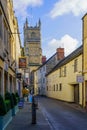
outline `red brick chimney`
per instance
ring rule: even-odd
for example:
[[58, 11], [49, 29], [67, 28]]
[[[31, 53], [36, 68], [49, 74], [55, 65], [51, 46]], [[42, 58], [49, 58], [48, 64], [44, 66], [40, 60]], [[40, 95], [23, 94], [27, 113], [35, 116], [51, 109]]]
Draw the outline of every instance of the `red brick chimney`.
[[42, 56], [42, 64], [46, 62], [46, 56]]
[[64, 48], [57, 48], [56, 52], [57, 50], [57, 60], [60, 60], [64, 58]]

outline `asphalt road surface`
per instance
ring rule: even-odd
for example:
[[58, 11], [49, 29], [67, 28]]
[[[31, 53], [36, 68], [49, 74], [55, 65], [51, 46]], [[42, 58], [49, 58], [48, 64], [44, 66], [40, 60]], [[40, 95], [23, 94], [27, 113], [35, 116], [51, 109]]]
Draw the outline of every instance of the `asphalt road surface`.
[[65, 102], [63, 102], [53, 99], [43, 97], [39, 97], [38, 101], [39, 103], [39, 110], [40, 108], [42, 112], [50, 126], [51, 130], [87, 130], [87, 112], [81, 111], [78, 109], [73, 108], [72, 105], [74, 104], [70, 104], [70, 105]]

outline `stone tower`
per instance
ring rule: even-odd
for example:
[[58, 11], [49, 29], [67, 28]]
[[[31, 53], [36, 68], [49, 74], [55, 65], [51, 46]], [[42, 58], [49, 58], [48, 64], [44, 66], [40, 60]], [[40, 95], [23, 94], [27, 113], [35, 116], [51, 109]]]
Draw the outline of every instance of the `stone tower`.
[[30, 26], [28, 25], [28, 21], [26, 18], [26, 21], [24, 25], [24, 51], [25, 55], [27, 58], [28, 63], [28, 67], [30, 71], [31, 72], [37, 69], [42, 63], [42, 56], [41, 41], [41, 23], [40, 18], [37, 24], [35, 25], [37, 26], [32, 27], [34, 26]]

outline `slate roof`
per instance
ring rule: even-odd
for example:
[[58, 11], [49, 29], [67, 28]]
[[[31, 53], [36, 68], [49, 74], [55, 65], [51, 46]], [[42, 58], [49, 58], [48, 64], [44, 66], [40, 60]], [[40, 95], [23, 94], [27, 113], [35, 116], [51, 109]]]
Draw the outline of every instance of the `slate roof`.
[[57, 53], [57, 52], [54, 54], [45, 62], [39, 67], [35, 70], [38, 70], [50, 61]]

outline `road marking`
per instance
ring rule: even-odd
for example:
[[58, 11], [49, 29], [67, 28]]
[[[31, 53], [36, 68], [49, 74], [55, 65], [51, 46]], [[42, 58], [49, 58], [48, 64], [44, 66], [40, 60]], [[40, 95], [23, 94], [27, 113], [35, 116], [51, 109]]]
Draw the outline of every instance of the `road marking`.
[[45, 118], [47, 122], [51, 129], [52, 130], [59, 130], [57, 125], [57, 128], [54, 121], [55, 120], [53, 120], [45, 109], [46, 108], [42, 107], [41, 103], [39, 103], [39, 107], [43, 114], [43, 115]]

